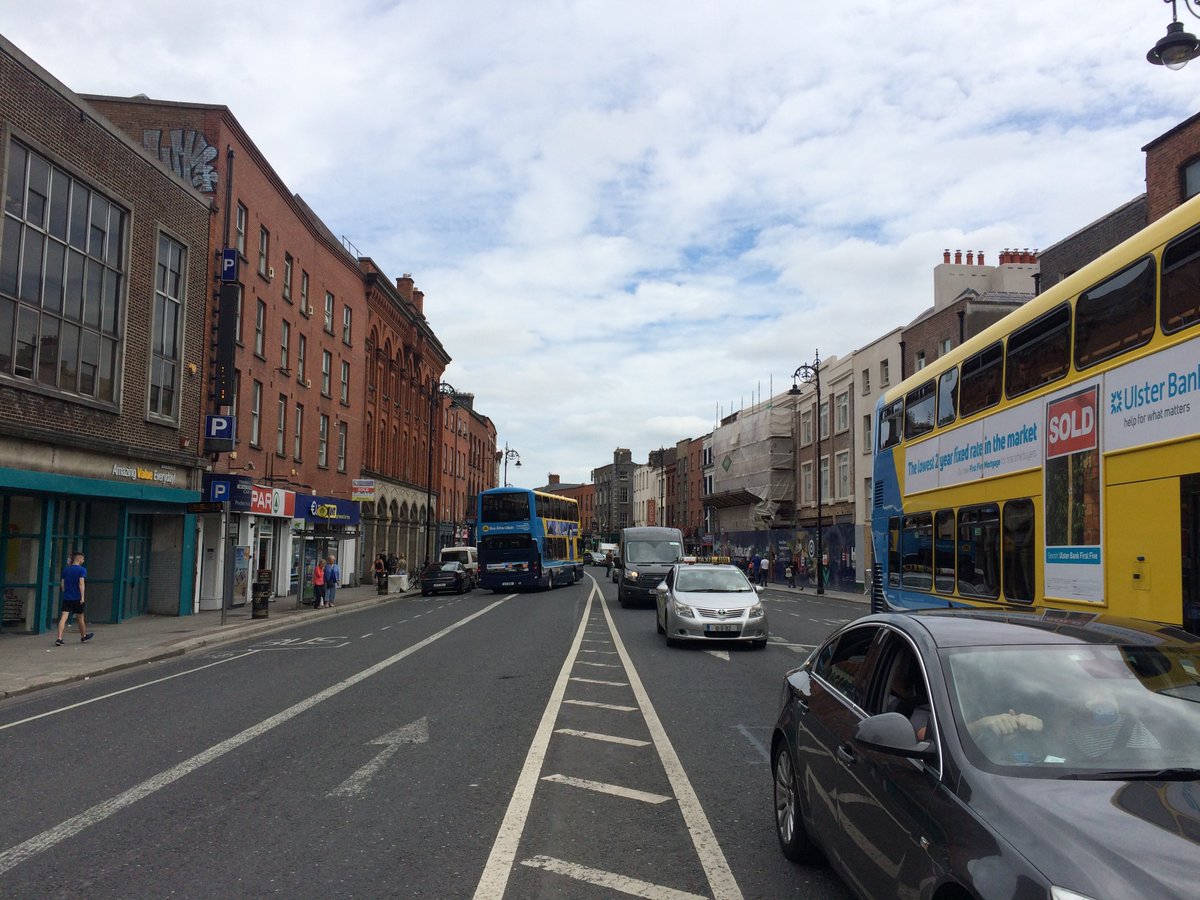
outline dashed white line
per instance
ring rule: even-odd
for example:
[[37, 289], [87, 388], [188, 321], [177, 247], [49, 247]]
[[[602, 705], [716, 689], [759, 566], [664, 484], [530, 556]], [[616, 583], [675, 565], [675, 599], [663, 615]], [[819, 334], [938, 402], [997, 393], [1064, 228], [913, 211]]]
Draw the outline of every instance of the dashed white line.
[[624, 687], [628, 687], [628, 682], [618, 681], [611, 681], [573, 676], [570, 681], [608, 686]]
[[636, 711], [637, 707], [604, 703], [592, 701], [576, 700], [565, 700], [564, 704], [607, 709], [618, 711], [629, 712]]
[[654, 884], [614, 873], [560, 860], [545, 856], [536, 856], [522, 861], [522, 865], [555, 873], [580, 881], [636, 897], [646, 898], [646, 900], [706, 900], [702, 896]]
[[626, 738], [613, 735], [608, 735], [567, 728], [556, 729], [556, 733], [623, 745], [630, 746], [640, 747], [649, 745], [648, 741]]
[[542, 781], [558, 783], [593, 791], [612, 795], [656, 805], [669, 801], [671, 797], [638, 790], [621, 786], [558, 774], [543, 776]]
[[614, 668], [618, 669], [622, 667], [616, 664], [594, 662], [579, 660], [578, 665], [607, 668]]

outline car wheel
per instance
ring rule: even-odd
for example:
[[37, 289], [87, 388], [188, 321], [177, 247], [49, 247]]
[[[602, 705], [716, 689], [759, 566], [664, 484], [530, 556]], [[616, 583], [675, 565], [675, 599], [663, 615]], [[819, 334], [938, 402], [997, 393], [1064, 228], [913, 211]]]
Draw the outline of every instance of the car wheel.
[[751, 646], [755, 649], [763, 649], [767, 646], [768, 640], [765, 638], [757, 640], [751, 642]]
[[656, 629], [658, 634], [665, 634], [666, 630], [659, 615], [658, 611], [656, 606]]
[[424, 596], [429, 596], [430, 592], [430, 591], [423, 589], [422, 588], [421, 594], [424, 598]]
[[781, 740], [775, 752], [773, 769], [774, 775], [774, 800], [776, 832], [782, 851], [788, 859], [798, 862], [808, 861], [813, 855], [813, 848], [804, 827], [800, 800], [798, 780], [787, 745]]
[[618, 586], [617, 598], [619, 605], [623, 608], [627, 607], [628, 603], [624, 593], [620, 586]]

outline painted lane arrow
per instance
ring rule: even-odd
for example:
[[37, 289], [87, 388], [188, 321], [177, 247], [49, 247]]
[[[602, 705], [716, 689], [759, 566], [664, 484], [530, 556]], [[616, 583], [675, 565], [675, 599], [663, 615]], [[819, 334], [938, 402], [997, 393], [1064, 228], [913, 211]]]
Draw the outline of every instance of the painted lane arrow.
[[427, 716], [422, 718], [369, 742], [370, 745], [384, 745], [384, 749], [331, 792], [328, 796], [346, 796], [357, 797], [362, 796], [367, 783], [403, 745], [426, 743], [429, 739]]

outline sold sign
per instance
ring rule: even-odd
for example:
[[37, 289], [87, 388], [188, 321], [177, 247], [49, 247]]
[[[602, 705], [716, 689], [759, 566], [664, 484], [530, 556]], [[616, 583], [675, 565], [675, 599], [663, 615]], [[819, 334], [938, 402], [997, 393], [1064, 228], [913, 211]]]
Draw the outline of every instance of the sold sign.
[[1094, 386], [1085, 390], [1053, 402], [1047, 405], [1047, 459], [1093, 449], [1097, 447], [1097, 429], [1098, 389]]

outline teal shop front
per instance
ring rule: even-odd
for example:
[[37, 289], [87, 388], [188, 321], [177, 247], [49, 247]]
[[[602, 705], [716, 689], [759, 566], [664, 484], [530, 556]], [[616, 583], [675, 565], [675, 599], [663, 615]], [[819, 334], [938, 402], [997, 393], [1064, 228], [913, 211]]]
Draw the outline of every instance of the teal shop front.
[[114, 624], [144, 614], [186, 615], [192, 612], [195, 587], [196, 532], [195, 517], [187, 513], [187, 503], [199, 500], [200, 492], [171, 486], [175, 470], [135, 466], [114, 466], [112, 480], [0, 468], [0, 596], [3, 600], [1, 626], [4, 630], [38, 633], [56, 628], [59, 609], [61, 569], [72, 551], [85, 553], [87, 572], [87, 614], [89, 622]]

